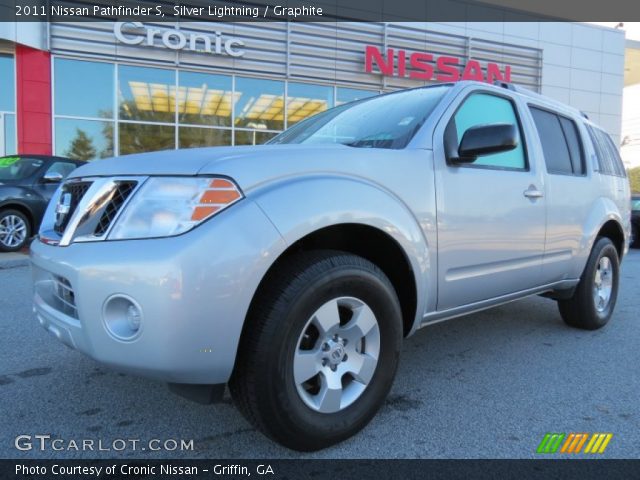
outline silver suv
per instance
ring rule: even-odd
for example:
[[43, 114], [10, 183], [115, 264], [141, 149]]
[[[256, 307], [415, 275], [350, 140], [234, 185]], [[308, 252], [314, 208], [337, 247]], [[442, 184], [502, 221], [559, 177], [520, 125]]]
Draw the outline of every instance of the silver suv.
[[531, 295], [543, 295], [557, 301], [562, 319], [573, 328], [598, 329], [612, 317], [618, 290], [620, 260], [627, 251], [630, 226], [630, 189], [617, 149], [610, 137], [578, 111], [544, 97], [509, 86], [462, 82], [396, 92], [342, 105], [298, 123], [263, 146], [213, 148], [151, 153], [95, 162], [77, 169], [53, 197], [32, 251], [35, 312], [40, 323], [63, 342], [116, 369], [163, 380], [181, 394], [205, 402], [219, 398], [226, 383], [244, 416], [269, 437], [295, 450], [316, 450], [348, 438], [370, 422], [391, 388], [404, 338], [422, 327]]

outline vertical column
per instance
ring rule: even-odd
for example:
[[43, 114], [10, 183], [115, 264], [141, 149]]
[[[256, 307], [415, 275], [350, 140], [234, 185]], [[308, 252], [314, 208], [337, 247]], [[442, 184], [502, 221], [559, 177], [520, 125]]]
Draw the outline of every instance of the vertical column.
[[18, 154], [52, 154], [52, 142], [51, 61], [49, 52], [21, 45], [16, 45], [16, 54], [17, 123], [18, 143]]

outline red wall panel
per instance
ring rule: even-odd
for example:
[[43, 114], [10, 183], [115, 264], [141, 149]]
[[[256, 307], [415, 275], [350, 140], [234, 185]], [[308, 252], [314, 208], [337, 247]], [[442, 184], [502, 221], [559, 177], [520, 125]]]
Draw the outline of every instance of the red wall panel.
[[21, 45], [16, 45], [16, 52], [17, 124], [18, 144], [18, 154], [52, 154], [52, 122], [51, 99], [51, 66], [50, 53]]

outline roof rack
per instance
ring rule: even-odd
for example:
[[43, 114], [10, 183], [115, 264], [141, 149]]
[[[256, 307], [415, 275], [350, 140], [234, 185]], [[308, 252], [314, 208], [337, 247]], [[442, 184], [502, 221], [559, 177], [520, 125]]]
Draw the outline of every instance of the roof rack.
[[513, 91], [517, 91], [516, 87], [512, 83], [504, 81], [498, 80], [493, 81], [493, 85], [503, 88]]

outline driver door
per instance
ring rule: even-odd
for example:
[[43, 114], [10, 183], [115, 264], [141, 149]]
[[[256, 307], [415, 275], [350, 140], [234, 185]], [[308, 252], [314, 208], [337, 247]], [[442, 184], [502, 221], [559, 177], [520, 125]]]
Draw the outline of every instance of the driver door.
[[[542, 278], [542, 264], [545, 236], [545, 206], [543, 177], [535, 162], [528, 155], [516, 100], [508, 95], [499, 95], [492, 92], [475, 90], [454, 102], [436, 130], [434, 139], [438, 238], [438, 293], [437, 310], [441, 311], [499, 297], [538, 286]], [[500, 123], [514, 124], [517, 128], [517, 145], [513, 150], [479, 156], [471, 163], [456, 163], [447, 157], [454, 157], [464, 134], [471, 127]]]

